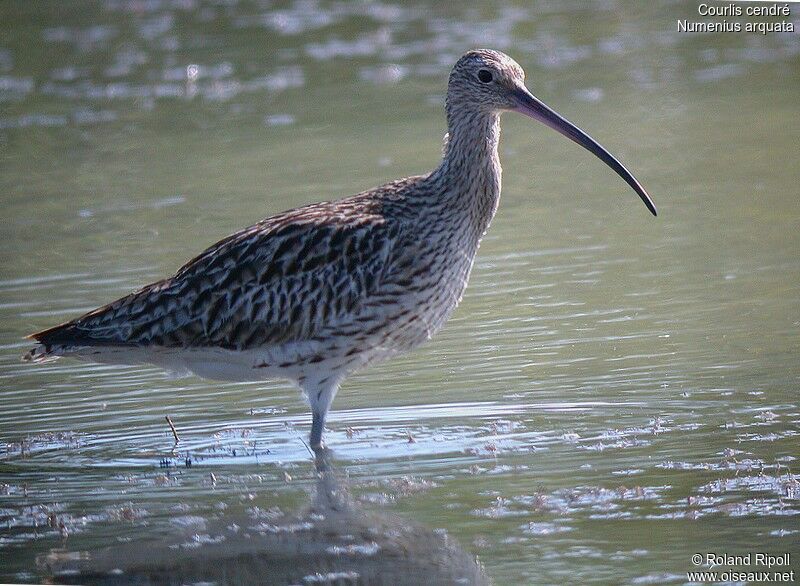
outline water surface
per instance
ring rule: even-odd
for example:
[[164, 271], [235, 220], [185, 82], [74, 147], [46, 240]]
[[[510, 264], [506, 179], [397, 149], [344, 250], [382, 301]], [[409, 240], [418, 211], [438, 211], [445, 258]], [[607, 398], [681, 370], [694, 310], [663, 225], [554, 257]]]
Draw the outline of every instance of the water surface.
[[[344, 196], [436, 165], [444, 131], [442, 103], [448, 69], [465, 49], [485, 45], [508, 52], [524, 66], [533, 92], [591, 133], [634, 170], [660, 207], [654, 219], [619, 178], [575, 145], [527, 119], [506, 114], [501, 152], [505, 184], [500, 210], [482, 247], [465, 300], [445, 329], [424, 348], [348, 379], [335, 402], [326, 437], [359, 505], [443, 531], [483, 563], [494, 583], [683, 583], [695, 551], [793, 553], [800, 559], [798, 449], [800, 354], [800, 217], [797, 97], [800, 91], [799, 35], [678, 34], [676, 20], [694, 16], [691, 2], [493, 3], [474, 5], [302, 2], [288, 3], [107, 0], [103, 2], [4, 2], [0, 10], [0, 193], [5, 219], [0, 226], [0, 442], [0, 581], [34, 581], [47, 574], [52, 562], [115, 543], [154, 544], [188, 517], [223, 519], [226, 510], [302, 508], [317, 476], [304, 443], [311, 420], [296, 391], [284, 383], [222, 384], [191, 378], [172, 380], [155, 368], [86, 365], [65, 360], [42, 366], [22, 364], [25, 334], [77, 315], [171, 272], [214, 240], [270, 214], [301, 204]], [[164, 415], [174, 420], [182, 440], [176, 449]]]

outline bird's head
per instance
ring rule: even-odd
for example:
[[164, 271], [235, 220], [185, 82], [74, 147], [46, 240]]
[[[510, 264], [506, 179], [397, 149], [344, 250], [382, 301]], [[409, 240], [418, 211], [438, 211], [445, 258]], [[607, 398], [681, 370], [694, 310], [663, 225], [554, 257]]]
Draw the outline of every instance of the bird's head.
[[494, 112], [513, 109], [515, 105], [515, 92], [524, 88], [525, 73], [521, 66], [510, 57], [499, 51], [481, 49], [470, 51], [463, 55], [454, 66], [449, 79], [448, 90], [448, 103], [459, 109], [479, 110], [487, 112]]
[[632, 187], [653, 215], [657, 215], [656, 207], [643, 187], [621, 163], [603, 147], [582, 130], [561, 116], [538, 99], [525, 86], [525, 73], [521, 66], [509, 56], [501, 52], [486, 49], [468, 51], [457, 61], [450, 75], [447, 94], [447, 107], [449, 116], [458, 111], [477, 113], [495, 114], [507, 111], [519, 112], [543, 123], [593, 153], [610, 167]]

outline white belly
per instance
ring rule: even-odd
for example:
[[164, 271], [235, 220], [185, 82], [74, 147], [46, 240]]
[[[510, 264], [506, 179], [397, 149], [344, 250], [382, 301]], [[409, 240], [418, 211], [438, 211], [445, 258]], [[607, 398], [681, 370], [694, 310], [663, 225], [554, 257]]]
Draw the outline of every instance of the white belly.
[[[395, 354], [393, 350], [378, 348], [349, 356], [344, 352], [331, 352], [330, 348], [316, 342], [301, 342], [277, 347], [271, 347], [238, 351], [214, 348], [116, 347], [87, 347], [71, 349], [69, 355], [86, 361], [125, 365], [149, 364], [165, 369], [173, 376], [186, 376], [193, 374], [211, 380], [238, 382], [282, 379], [297, 383], [298, 379], [311, 376], [320, 372], [347, 374], [367, 364], [385, 359]], [[308, 357], [322, 357], [321, 360], [310, 361]]]

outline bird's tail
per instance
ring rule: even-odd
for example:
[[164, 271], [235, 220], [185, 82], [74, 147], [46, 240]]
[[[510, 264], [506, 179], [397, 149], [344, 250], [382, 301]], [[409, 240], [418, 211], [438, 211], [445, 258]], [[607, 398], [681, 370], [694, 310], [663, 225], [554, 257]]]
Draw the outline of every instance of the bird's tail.
[[49, 362], [55, 360], [69, 352], [69, 349], [81, 345], [79, 340], [76, 339], [75, 325], [71, 322], [67, 322], [26, 336], [26, 339], [33, 340], [39, 343], [22, 356], [22, 360], [28, 362], [40, 363]]
[[39, 363], [44, 363], [56, 360], [61, 356], [61, 353], [52, 352], [52, 347], [49, 348], [41, 344], [39, 344], [22, 355], [22, 360], [26, 362]]

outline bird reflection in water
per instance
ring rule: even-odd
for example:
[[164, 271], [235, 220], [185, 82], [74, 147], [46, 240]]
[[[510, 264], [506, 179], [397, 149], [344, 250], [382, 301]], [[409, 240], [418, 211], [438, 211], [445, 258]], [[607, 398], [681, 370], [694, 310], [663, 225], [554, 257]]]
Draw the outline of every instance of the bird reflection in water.
[[328, 584], [332, 585], [381, 584], [442, 584], [489, 585], [490, 581], [481, 564], [443, 531], [437, 531], [387, 512], [366, 511], [352, 498], [348, 483], [333, 467], [329, 449], [316, 451], [315, 464], [318, 478], [314, 497], [302, 511], [255, 520], [247, 516], [209, 520], [202, 536], [196, 535], [196, 529], [188, 528], [161, 540], [145, 544], [135, 542], [96, 551], [44, 556], [39, 561], [40, 569], [52, 576], [51, 582], [59, 584], [121, 585], [174, 584]]

